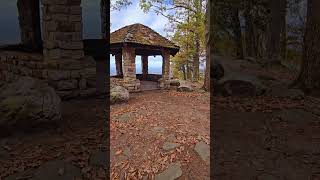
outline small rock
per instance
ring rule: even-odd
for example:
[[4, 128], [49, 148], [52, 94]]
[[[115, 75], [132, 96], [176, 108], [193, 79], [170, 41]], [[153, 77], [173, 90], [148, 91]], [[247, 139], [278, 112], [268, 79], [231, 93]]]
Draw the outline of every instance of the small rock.
[[159, 127], [157, 126], [152, 129], [154, 131], [152, 132], [159, 133], [164, 133], [165, 129], [163, 127]]
[[202, 160], [206, 162], [207, 163], [211, 162], [210, 161], [210, 146], [205, 143], [201, 141], [202, 142], [198, 142], [195, 146], [195, 148], [194, 148], [197, 153], [198, 153]]
[[175, 142], [176, 140], [176, 138], [174, 134], [170, 134], [167, 138], [167, 141], [171, 142]]
[[130, 118], [131, 113], [130, 115], [130, 113], [125, 113], [115, 118], [116, 121], [123, 122], [128, 122]]
[[165, 142], [162, 147], [165, 151], [169, 151], [173, 149], [175, 149], [175, 148], [180, 146], [181, 145], [177, 143]]
[[167, 169], [161, 173], [157, 175], [156, 174], [155, 180], [174, 180], [178, 178], [182, 175], [181, 165], [180, 162], [175, 162], [177, 163], [171, 164], [169, 165], [168, 169]]

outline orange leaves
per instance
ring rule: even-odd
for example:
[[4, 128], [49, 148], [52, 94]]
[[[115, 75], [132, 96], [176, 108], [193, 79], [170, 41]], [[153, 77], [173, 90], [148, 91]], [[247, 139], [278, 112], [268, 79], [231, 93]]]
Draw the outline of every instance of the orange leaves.
[[120, 149], [121, 150], [116, 151], [115, 155], [119, 155], [124, 151]]

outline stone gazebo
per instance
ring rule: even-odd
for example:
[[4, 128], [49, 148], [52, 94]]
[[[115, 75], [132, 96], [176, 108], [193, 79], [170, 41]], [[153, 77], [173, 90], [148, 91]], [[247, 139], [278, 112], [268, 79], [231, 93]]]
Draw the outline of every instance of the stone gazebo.
[[169, 81], [170, 59], [170, 55], [175, 56], [179, 50], [179, 47], [147, 26], [140, 24], [133, 24], [122, 28], [111, 33], [110, 38], [110, 46], [111, 54], [115, 56], [117, 76], [123, 77], [124, 82], [124, 86], [131, 92], [135, 92], [140, 91], [140, 81], [136, 77], [136, 68], [135, 59], [136, 55], [140, 55], [142, 62], [142, 75], [143, 79], [146, 79], [148, 72], [148, 56], [162, 55], [163, 60], [162, 71], [162, 77], [159, 81], [160, 88], [166, 88], [169, 86], [168, 79]]

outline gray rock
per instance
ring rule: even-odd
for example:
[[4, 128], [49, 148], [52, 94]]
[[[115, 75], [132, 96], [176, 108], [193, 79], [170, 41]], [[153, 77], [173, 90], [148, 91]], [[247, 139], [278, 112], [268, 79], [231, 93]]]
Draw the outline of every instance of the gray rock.
[[155, 176], [155, 180], [174, 180], [178, 178], [182, 175], [181, 165], [180, 162], [175, 162], [177, 163], [171, 164], [169, 165], [168, 169], [167, 169], [161, 173]]
[[162, 133], [166, 130], [162, 127], [159, 127], [157, 126], [153, 128], [152, 131], [156, 133]]
[[0, 93], [0, 128], [4, 128], [8, 130], [14, 127], [21, 127], [27, 129], [36, 125], [44, 123], [49, 123], [59, 121], [61, 118], [61, 102], [60, 98], [56, 93], [54, 89], [50, 87], [45, 83], [39, 80], [33, 78], [27, 77], [23, 77], [14, 82], [6, 85], [1, 88]]
[[129, 98], [129, 91], [125, 88], [121, 86], [116, 86], [116, 85], [112, 87], [111, 86], [110, 93], [110, 100], [111, 104], [121, 103], [124, 102], [128, 102]]
[[121, 122], [125, 122], [129, 121], [131, 113], [125, 113], [121, 115], [116, 117], [115, 120]]
[[89, 163], [90, 166], [98, 166], [107, 167], [107, 166], [109, 162], [108, 154], [107, 154], [108, 152], [103, 151], [99, 151], [95, 153], [90, 156]]
[[69, 163], [67, 163], [61, 160], [54, 160], [45, 163], [38, 168], [35, 172], [34, 176], [34, 180], [68, 180], [77, 178], [81, 178], [81, 170], [73, 165]]
[[180, 85], [177, 89], [178, 92], [192, 92], [193, 91], [193, 87], [192, 89], [191, 85], [183, 84], [184, 85]]
[[234, 72], [227, 75], [218, 81], [216, 85], [216, 91], [226, 96], [253, 96], [262, 95], [266, 90], [266, 88], [258, 78], [254, 76], [242, 74], [243, 73], [238, 73]]
[[171, 79], [170, 81], [169, 79], [170, 86], [180, 86], [180, 81], [177, 79]]
[[167, 138], [167, 141], [171, 142], [175, 142], [176, 140], [176, 138], [174, 134], [170, 134]]
[[201, 158], [201, 159], [207, 163], [211, 162], [210, 161], [210, 146], [205, 143], [201, 141], [202, 142], [199, 142], [196, 144], [194, 150], [195, 148], [195, 150]]
[[165, 151], [169, 151], [173, 149], [175, 149], [175, 148], [180, 146], [181, 145], [177, 143], [165, 142], [162, 147]]

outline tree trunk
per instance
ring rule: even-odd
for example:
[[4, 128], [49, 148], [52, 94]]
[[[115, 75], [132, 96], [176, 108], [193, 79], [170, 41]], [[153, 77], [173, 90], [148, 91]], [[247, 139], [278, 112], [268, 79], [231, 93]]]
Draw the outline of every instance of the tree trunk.
[[205, 26], [206, 33], [205, 31], [206, 39], [206, 66], [205, 73], [204, 86], [203, 86], [206, 91], [210, 91], [212, 88], [209, 86], [213, 84], [213, 82], [210, 82], [211, 78], [210, 77], [211, 72], [210, 70], [211, 66], [210, 64], [214, 62], [212, 62], [213, 60], [213, 14], [211, 10], [213, 9], [213, 1], [207, 1], [206, 12], [206, 28]]
[[281, 20], [280, 18], [281, 24], [281, 35], [280, 44], [281, 42], [280, 53], [282, 61], [287, 59], [287, 18], [286, 20], [287, 12], [287, 0], [282, 0], [281, 3]]
[[244, 55], [243, 49], [242, 40], [241, 26], [239, 18], [239, 8], [237, 7], [232, 7], [232, 23], [234, 38], [236, 45], [236, 53], [237, 58], [242, 59], [243, 59]]
[[270, 15], [269, 32], [269, 36], [267, 46], [267, 57], [269, 61], [276, 62], [280, 62], [280, 49], [281, 45], [280, 41], [281, 37], [281, 30], [282, 26], [281, 17], [282, 12], [281, 5], [283, 0], [271, 0], [269, 1]]
[[246, 56], [249, 57], [253, 57], [255, 56], [254, 49], [254, 29], [253, 19], [251, 14], [250, 11], [251, 10], [253, 6], [251, 0], [247, 0], [246, 3], [246, 8], [244, 13], [245, 17], [245, 38], [246, 52]]
[[298, 87], [307, 91], [312, 92], [319, 93], [320, 85], [320, 71], [319, 73], [320, 65], [320, 0], [308, 0], [307, 20], [306, 25], [306, 29], [304, 37], [304, 50], [303, 55], [302, 64], [299, 76], [294, 84]]
[[200, 56], [200, 39], [199, 34], [196, 34], [195, 43], [195, 52], [193, 62], [193, 79], [194, 81], [198, 81], [199, 79], [199, 72]]

